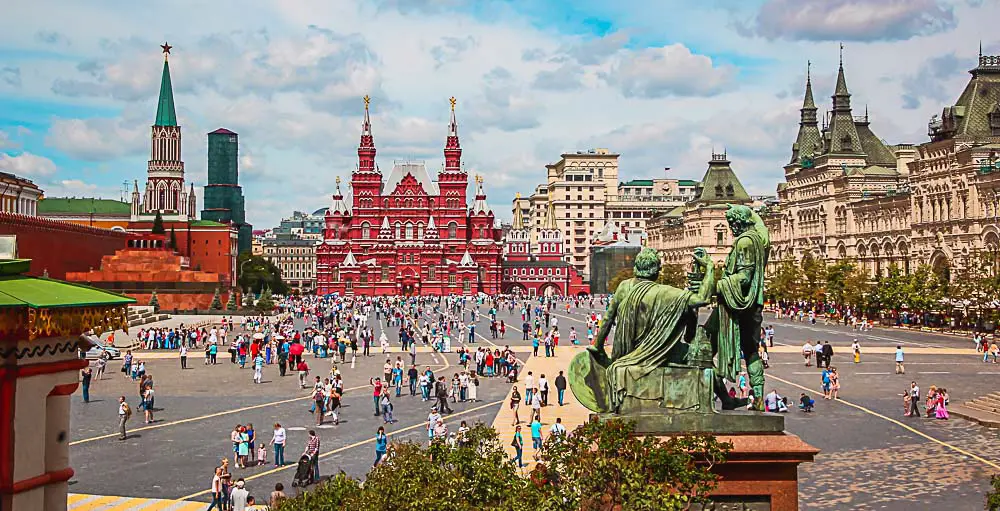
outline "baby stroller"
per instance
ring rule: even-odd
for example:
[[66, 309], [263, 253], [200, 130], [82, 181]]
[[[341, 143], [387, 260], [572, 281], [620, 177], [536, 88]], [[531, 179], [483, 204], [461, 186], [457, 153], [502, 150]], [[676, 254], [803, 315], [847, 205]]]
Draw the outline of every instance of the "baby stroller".
[[298, 462], [292, 484], [292, 488], [302, 488], [315, 483], [314, 477], [313, 462], [310, 456], [303, 454], [300, 458]]

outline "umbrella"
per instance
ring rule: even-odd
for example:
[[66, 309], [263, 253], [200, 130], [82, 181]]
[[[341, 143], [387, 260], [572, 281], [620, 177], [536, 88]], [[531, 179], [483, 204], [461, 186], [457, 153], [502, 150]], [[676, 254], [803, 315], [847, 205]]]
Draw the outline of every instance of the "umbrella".
[[284, 336], [280, 334], [276, 334], [274, 337], [275, 340], [284, 340], [285, 338]]
[[253, 336], [254, 339], [260, 340], [264, 338], [264, 334], [262, 333], [255, 333]]

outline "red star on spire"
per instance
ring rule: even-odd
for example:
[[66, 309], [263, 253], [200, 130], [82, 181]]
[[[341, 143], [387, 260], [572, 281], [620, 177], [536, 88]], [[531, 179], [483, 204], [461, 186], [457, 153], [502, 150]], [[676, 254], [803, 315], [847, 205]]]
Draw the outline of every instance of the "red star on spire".
[[166, 41], [163, 45], [160, 45], [165, 55], [169, 55], [172, 48]]

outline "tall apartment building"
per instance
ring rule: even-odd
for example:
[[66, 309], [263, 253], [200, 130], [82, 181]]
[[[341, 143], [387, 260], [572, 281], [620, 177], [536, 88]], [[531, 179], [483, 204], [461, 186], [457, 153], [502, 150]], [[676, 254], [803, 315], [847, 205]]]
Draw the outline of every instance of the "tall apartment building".
[[273, 237], [263, 239], [261, 243], [264, 258], [276, 265], [281, 272], [282, 278], [291, 290], [296, 290], [302, 293], [312, 293], [316, 288], [316, 247], [322, 241], [285, 234], [278, 234]]
[[552, 202], [557, 227], [563, 231], [565, 260], [575, 266], [585, 280], [589, 280], [590, 268], [590, 247], [608, 223], [615, 224], [615, 228], [640, 236], [645, 231], [646, 221], [658, 212], [671, 209], [694, 197], [696, 183], [692, 181], [668, 179], [634, 180], [622, 183], [618, 180], [619, 154], [601, 148], [562, 154], [557, 162], [546, 166], [546, 181], [536, 186], [529, 197], [516, 196], [512, 204], [513, 217], [523, 219], [523, 227], [529, 230], [531, 243], [538, 243]]
[[251, 250], [252, 225], [246, 222], [245, 213], [245, 200], [238, 179], [238, 134], [224, 128], [220, 128], [208, 134], [208, 182], [204, 188], [204, 208], [201, 213], [201, 219], [230, 224], [238, 231], [238, 249], [240, 253]]

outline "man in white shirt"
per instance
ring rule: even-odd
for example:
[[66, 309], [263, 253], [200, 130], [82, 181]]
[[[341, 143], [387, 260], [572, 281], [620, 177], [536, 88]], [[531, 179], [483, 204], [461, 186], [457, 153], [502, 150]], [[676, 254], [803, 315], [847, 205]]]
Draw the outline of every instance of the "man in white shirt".
[[245, 511], [247, 503], [247, 497], [249, 496], [249, 492], [245, 488], [245, 480], [241, 478], [236, 481], [235, 488], [233, 488], [230, 493], [230, 501], [231, 505], [230, 509], [233, 511]]
[[765, 406], [765, 410], [769, 412], [778, 412], [778, 401], [781, 399], [776, 390], [772, 388], [772, 391], [765, 396], [764, 400]]
[[118, 414], [119, 424], [120, 440], [124, 440], [127, 438], [126, 429], [126, 423], [129, 417], [129, 408], [125, 401], [125, 397], [120, 395], [119, 401]]
[[557, 418], [555, 423], [551, 426], [550, 431], [550, 437], [560, 438], [565, 436], [567, 431], [565, 427], [561, 422], [561, 418]]
[[805, 361], [805, 366], [811, 366], [811, 358], [814, 350], [810, 342], [806, 341], [803, 345], [801, 351], [803, 357]]
[[181, 344], [179, 351], [180, 355], [181, 370], [187, 369], [187, 347], [183, 344]]
[[525, 404], [531, 404], [532, 400], [534, 385], [534, 379], [531, 371], [528, 371], [527, 375], [525, 378], [524, 389], [525, 387]]

